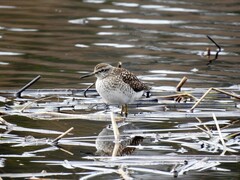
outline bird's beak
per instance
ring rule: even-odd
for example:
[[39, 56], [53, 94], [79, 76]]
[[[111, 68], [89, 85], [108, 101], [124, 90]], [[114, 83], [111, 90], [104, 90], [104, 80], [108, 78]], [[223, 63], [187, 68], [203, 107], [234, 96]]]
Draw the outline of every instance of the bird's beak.
[[95, 72], [91, 72], [93, 73], [90, 73], [86, 75], [80, 77], [80, 79], [81, 79], [91, 76], [95, 75]]

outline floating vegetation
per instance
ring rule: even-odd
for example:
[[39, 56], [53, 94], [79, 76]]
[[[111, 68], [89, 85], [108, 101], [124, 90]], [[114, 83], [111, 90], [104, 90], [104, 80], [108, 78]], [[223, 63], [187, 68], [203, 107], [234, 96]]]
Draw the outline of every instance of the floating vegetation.
[[[55, 166], [62, 166], [67, 170], [63, 173], [43, 171], [39, 173], [2, 173], [0, 177], [21, 178], [64, 176], [69, 177], [74, 174], [82, 179], [86, 179], [100, 176], [115, 175], [124, 179], [135, 179], [141, 174], [173, 176], [173, 177], [184, 176], [189, 171], [195, 171], [199, 172], [207, 170], [228, 172], [232, 169], [218, 166], [227, 163], [238, 163], [240, 159], [240, 125], [239, 96], [240, 88], [236, 86], [222, 88], [196, 89], [191, 88], [186, 92], [180, 91], [188, 77], [183, 78], [176, 87], [176, 91], [153, 88], [150, 97], [145, 96], [129, 106], [129, 117], [123, 117], [118, 114], [120, 107], [108, 106], [101, 102], [100, 98], [94, 89], [80, 90], [76, 89], [27, 89], [41, 77], [38, 76], [18, 91], [0, 91], [1, 103], [0, 112], [1, 116], [0, 121], [0, 145], [8, 144], [10, 148], [18, 148], [35, 147], [34, 150], [26, 151], [21, 154], [0, 153], [0, 167], [4, 167], [8, 158], [33, 158], [29, 161], [33, 164], [41, 164]], [[61, 131], [22, 127], [6, 121], [11, 116], [25, 117], [35, 120], [46, 120], [50, 121], [75, 119], [82, 120], [104, 122], [108, 125], [97, 135], [92, 134], [88, 136], [76, 136], [72, 133], [73, 127]], [[69, 160], [44, 160], [46, 152], [51, 153], [58, 151], [68, 154], [71, 158], [75, 154], [69, 149], [64, 147], [93, 148], [96, 153]], [[142, 128], [137, 127], [143, 122], [147, 124], [168, 122], [170, 127]], [[27, 136], [16, 135], [15, 131], [26, 132]], [[35, 138], [33, 133], [43, 134], [44, 138]], [[74, 169], [74, 172], [69, 173], [69, 169]]]

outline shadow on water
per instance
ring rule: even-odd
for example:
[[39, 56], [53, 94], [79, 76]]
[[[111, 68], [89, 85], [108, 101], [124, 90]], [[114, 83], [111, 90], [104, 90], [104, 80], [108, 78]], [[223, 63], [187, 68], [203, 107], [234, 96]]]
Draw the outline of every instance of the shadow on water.
[[[0, 123], [0, 177], [17, 178], [46, 177], [78, 179], [82, 178], [115, 179], [120, 177], [142, 179], [168, 179], [177, 176], [184, 179], [209, 178], [214, 179], [239, 178], [239, 151], [240, 147], [239, 132], [239, 93], [239, 29], [238, 31], [239, 3], [235, 0], [227, 2], [222, 0], [218, 1], [122, 1], [89, 0], [77, 1], [73, 0], [43, 1], [38, 0], [33, 2], [5, 1], [0, 3], [0, 112], [1, 116]], [[137, 74], [140, 79], [152, 87], [150, 99], [145, 97], [129, 105], [129, 115], [124, 122], [118, 123], [120, 134], [120, 150], [115, 157], [111, 157], [116, 141], [110, 124], [111, 119], [110, 111], [119, 119], [119, 106], [106, 106], [93, 88], [89, 89], [85, 98], [84, 89], [94, 82], [95, 78], [80, 80], [80, 76], [92, 71], [96, 63], [105, 62], [116, 66], [120, 60], [124, 67]], [[41, 74], [41, 79], [15, 96], [25, 84]], [[180, 92], [176, 92], [176, 86], [185, 75], [187, 79]], [[215, 87], [196, 107], [192, 108], [210, 87]], [[208, 39], [207, 34], [215, 41]], [[222, 48], [217, 47], [214, 42]]]

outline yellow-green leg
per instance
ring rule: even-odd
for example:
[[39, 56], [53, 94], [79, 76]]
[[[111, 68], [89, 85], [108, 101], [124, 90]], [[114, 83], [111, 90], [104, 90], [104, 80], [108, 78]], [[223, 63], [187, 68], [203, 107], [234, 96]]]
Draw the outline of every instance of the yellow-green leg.
[[121, 116], [123, 116], [127, 117], [128, 113], [128, 109], [127, 104], [125, 104], [121, 106]]

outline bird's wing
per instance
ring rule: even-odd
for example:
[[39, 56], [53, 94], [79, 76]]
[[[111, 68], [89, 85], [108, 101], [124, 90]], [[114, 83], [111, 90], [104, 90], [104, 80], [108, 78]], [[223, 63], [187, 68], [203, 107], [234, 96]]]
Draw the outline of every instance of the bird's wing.
[[134, 74], [123, 68], [121, 68], [121, 75], [124, 82], [130, 85], [131, 88], [136, 92], [138, 92], [144, 90], [149, 90], [149, 87], [140, 81]]

